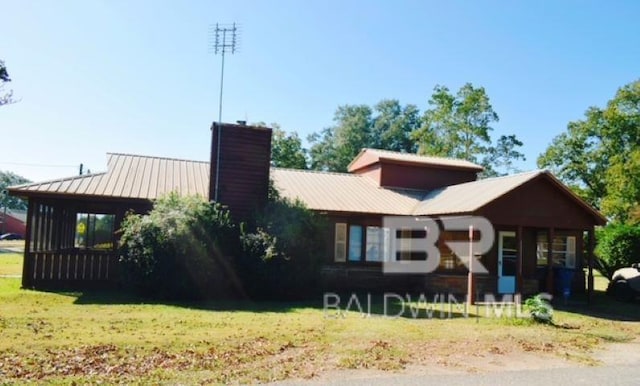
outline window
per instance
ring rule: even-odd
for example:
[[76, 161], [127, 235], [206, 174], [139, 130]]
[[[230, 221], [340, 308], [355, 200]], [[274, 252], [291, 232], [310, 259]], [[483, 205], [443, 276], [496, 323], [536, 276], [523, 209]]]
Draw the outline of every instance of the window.
[[[440, 252], [440, 262], [439, 269], [446, 270], [468, 270], [467, 266], [464, 261], [468, 261], [468, 257], [467, 254], [459, 257], [453, 253], [447, 244], [447, 242], [456, 242], [469, 243], [469, 235], [468, 231], [443, 231], [440, 235], [438, 242], [438, 248]], [[474, 231], [473, 237], [474, 241], [480, 240], [480, 232]]]
[[113, 249], [113, 239], [115, 220], [115, 215], [107, 214], [98, 214], [78, 213], [76, 221], [76, 228], [75, 247], [85, 249]]
[[373, 226], [368, 226], [366, 229], [366, 253], [365, 257], [366, 261], [374, 262], [389, 261], [389, 242], [390, 232], [388, 228], [384, 228]]
[[401, 229], [400, 231], [396, 231], [396, 237], [399, 238], [400, 251], [396, 253], [396, 260], [402, 261], [405, 260], [411, 260], [411, 245], [412, 233], [410, 229]]
[[361, 261], [362, 257], [362, 251], [363, 227], [359, 225], [351, 225], [349, 228], [349, 261]]
[[346, 262], [346, 253], [347, 231], [347, 224], [343, 223], [336, 223], [335, 228], [335, 241], [334, 260], [337, 262]]
[[407, 228], [402, 228], [395, 231], [395, 242], [398, 248], [395, 255], [395, 261], [401, 261], [412, 260], [417, 261], [422, 260], [426, 260], [427, 256], [426, 252], [416, 251], [412, 251], [413, 240], [418, 239], [423, 239], [427, 237], [427, 230], [419, 230]]
[[[576, 264], [576, 236], [554, 236], [552, 244], [552, 258], [553, 266], [571, 268], [575, 268]], [[548, 252], [547, 233], [538, 233], [537, 238], [537, 262], [538, 266], [546, 266], [548, 261]]]
[[336, 223], [335, 227], [334, 262], [367, 262], [378, 263], [390, 260], [390, 229], [377, 226], [352, 225], [345, 223]]

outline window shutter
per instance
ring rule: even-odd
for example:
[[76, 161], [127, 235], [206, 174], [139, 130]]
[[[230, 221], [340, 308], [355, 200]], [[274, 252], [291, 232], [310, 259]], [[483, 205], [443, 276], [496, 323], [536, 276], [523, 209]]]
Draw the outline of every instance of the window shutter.
[[346, 257], [347, 227], [347, 223], [335, 223], [335, 239], [334, 262], [346, 262]]
[[574, 236], [571, 236], [567, 237], [567, 244], [566, 257], [565, 264], [566, 268], [575, 268], [576, 260], [576, 239]]

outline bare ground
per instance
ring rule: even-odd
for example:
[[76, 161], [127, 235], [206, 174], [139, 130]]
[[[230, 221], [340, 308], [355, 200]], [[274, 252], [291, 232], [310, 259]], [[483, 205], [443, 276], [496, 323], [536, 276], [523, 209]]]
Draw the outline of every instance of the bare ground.
[[495, 345], [486, 352], [479, 351], [471, 354], [468, 347], [462, 352], [434, 356], [432, 362], [425, 362], [419, 365], [413, 364], [408, 365], [401, 371], [386, 371], [371, 369], [337, 370], [326, 371], [311, 379], [292, 379], [276, 384], [322, 384], [335, 379], [346, 380], [382, 379], [399, 375], [408, 376], [431, 376], [470, 374], [481, 374], [528, 370], [545, 370], [557, 368], [607, 366], [629, 365], [640, 364], [640, 337], [630, 342], [622, 343], [610, 343], [604, 344], [594, 351], [585, 352], [584, 357], [578, 358], [574, 356], [562, 355], [550, 349], [548, 353], [543, 350], [527, 351], [527, 348], [499, 348]]

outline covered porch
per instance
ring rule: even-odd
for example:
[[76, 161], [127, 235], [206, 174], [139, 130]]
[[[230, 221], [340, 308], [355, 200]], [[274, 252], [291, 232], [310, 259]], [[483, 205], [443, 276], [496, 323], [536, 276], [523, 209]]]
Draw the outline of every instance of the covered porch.
[[473, 213], [489, 219], [494, 226], [496, 233], [496, 241], [490, 255], [494, 260], [491, 265], [496, 268], [497, 292], [507, 293], [512, 291], [519, 293], [545, 292], [562, 296], [560, 276], [566, 276], [565, 281], [569, 280], [571, 292], [584, 292], [585, 288], [590, 296], [593, 292], [593, 283], [595, 227], [605, 225], [607, 220], [597, 211], [588, 205], [549, 173], [545, 173], [495, 199]]
[[53, 289], [76, 289], [111, 288], [116, 285], [118, 276], [118, 238], [117, 231], [127, 211], [143, 212], [149, 210], [150, 206], [148, 202], [134, 202], [127, 200], [88, 200], [66, 197], [48, 197], [32, 196], [27, 198], [29, 202], [26, 232], [22, 282], [22, 288]]

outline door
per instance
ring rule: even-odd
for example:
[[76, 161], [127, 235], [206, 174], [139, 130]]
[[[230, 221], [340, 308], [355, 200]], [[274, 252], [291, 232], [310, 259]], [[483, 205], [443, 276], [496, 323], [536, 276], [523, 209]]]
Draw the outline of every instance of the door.
[[514, 232], [499, 232], [498, 259], [498, 293], [503, 294], [510, 294], [515, 293], [516, 279], [517, 255], [518, 255], [516, 233]]

